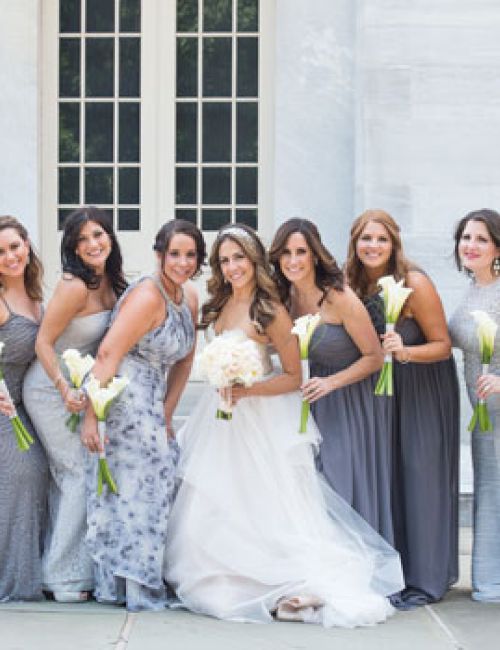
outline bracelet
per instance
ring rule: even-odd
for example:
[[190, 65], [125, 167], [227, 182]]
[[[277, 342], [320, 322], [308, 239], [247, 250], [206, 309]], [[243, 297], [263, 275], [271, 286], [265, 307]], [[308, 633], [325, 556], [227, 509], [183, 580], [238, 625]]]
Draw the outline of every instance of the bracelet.
[[59, 373], [53, 382], [54, 386], [54, 387], [58, 388], [58, 386], [60, 383], [66, 381], [61, 373]]
[[406, 358], [405, 360], [401, 360], [400, 363], [404, 365], [408, 364], [410, 361], [410, 352], [408, 347], [404, 346], [402, 350], [406, 350]]

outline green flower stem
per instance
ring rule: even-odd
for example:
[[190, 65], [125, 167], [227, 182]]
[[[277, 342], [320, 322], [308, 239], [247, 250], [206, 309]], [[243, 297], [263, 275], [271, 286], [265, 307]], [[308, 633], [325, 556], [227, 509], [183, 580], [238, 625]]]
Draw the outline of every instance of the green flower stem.
[[232, 419], [231, 394], [231, 388], [230, 386], [223, 389], [228, 392], [223, 396], [219, 391], [219, 405], [216, 412], [216, 418], [228, 421]]
[[392, 356], [389, 355], [390, 361], [385, 361], [379, 376], [374, 392], [375, 395], [380, 396], [393, 396], [393, 367]]
[[299, 432], [300, 433], [307, 433], [307, 424], [310, 411], [310, 403], [306, 400], [302, 400]]
[[486, 432], [493, 431], [493, 427], [485, 400], [479, 400], [474, 407], [473, 414], [469, 423], [468, 427], [468, 431], [472, 432], [478, 424], [480, 432]]
[[22, 451], [27, 451], [34, 442], [33, 438], [26, 429], [24, 425], [17, 414], [16, 412], [10, 419], [11, 421], [11, 425], [15, 435], [18, 448]]
[[106, 459], [104, 448], [106, 433], [106, 424], [105, 420], [98, 420], [98, 429], [100, 442], [103, 449], [99, 454], [97, 481], [97, 495], [101, 496], [104, 484], [106, 484], [111, 492], [118, 495], [118, 487], [112, 475]]
[[81, 417], [79, 413], [73, 413], [67, 418], [66, 423], [67, 427], [69, 428], [72, 433], [75, 433], [79, 425]]

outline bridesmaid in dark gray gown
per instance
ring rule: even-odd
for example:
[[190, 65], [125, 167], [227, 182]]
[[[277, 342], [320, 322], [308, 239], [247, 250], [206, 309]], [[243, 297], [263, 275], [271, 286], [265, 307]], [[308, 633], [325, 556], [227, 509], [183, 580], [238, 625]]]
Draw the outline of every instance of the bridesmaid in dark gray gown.
[[311, 380], [303, 385], [303, 394], [312, 404], [312, 412], [322, 436], [318, 465], [332, 488], [361, 514], [368, 523], [392, 544], [393, 537], [390, 496], [391, 447], [388, 405], [385, 400], [375, 401], [373, 397], [375, 371], [381, 367], [381, 348], [369, 317], [361, 302], [344, 283], [343, 275], [330, 254], [323, 245], [316, 227], [309, 220], [291, 219], [283, 224], [276, 233], [270, 252], [283, 299], [294, 318], [307, 313], [320, 313], [322, 321], [313, 334], [309, 349]]
[[458, 577], [458, 468], [459, 446], [459, 397], [457, 376], [443, 310], [438, 294], [427, 276], [406, 260], [402, 251], [399, 228], [390, 215], [380, 210], [371, 210], [362, 214], [353, 224], [346, 271], [351, 286], [360, 298], [368, 300], [370, 312], [376, 321], [380, 321], [381, 304], [375, 296], [379, 277], [391, 274], [413, 289], [394, 333], [382, 335], [384, 350], [394, 356], [394, 397], [391, 399], [394, 442], [393, 459], [393, 512], [396, 549], [400, 552], [407, 586], [396, 605], [406, 608], [439, 600]]
[[21, 397], [23, 379], [27, 368], [35, 356], [35, 343], [41, 312], [41, 266], [35, 253], [31, 250], [25, 228], [14, 217], [0, 217], [0, 341], [5, 345], [0, 360], [6, 385], [19, 416], [35, 441], [28, 451], [19, 451], [8, 417], [12, 412], [12, 406], [2, 392], [0, 401], [0, 602], [11, 600], [34, 600], [43, 598], [41, 584], [41, 545], [45, 521], [48, 472], [46, 457], [22, 404]]

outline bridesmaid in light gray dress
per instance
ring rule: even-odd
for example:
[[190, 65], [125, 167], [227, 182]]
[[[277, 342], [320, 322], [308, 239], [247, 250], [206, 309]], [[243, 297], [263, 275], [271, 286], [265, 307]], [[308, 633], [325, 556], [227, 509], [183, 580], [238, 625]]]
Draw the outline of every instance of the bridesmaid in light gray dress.
[[0, 602], [11, 600], [37, 600], [42, 598], [41, 579], [41, 557], [43, 533], [45, 523], [48, 474], [47, 460], [23, 406], [21, 399], [23, 377], [35, 354], [34, 346], [41, 315], [41, 282], [42, 268], [37, 256], [29, 244], [27, 232], [17, 219], [4, 215], [0, 220], [0, 340], [4, 345], [0, 360], [3, 376], [18, 415], [35, 441], [28, 451], [20, 451], [8, 416], [12, 414], [12, 404], [2, 392], [0, 396]]
[[374, 373], [382, 365], [382, 351], [368, 314], [361, 302], [344, 283], [343, 275], [330, 254], [323, 245], [315, 225], [305, 219], [290, 219], [279, 227], [270, 250], [270, 258], [275, 268], [278, 283], [282, 290], [282, 298], [294, 317], [309, 313], [320, 313], [322, 321], [313, 333], [309, 348], [309, 356], [311, 380], [303, 385], [303, 394], [311, 402], [313, 415], [322, 436], [318, 462], [318, 466], [333, 489], [346, 501], [376, 530], [392, 544], [393, 536], [390, 495], [391, 477], [391, 449], [389, 415], [386, 401], [376, 402], [373, 397]]
[[66, 602], [86, 600], [94, 585], [93, 562], [85, 545], [86, 515], [84, 461], [85, 455], [80, 443], [78, 433], [74, 433], [67, 427], [68, 411], [75, 413], [82, 411], [86, 405], [84, 395], [71, 390], [67, 374], [58, 357], [68, 348], [75, 348], [84, 355], [88, 353], [94, 355], [108, 325], [111, 309], [126, 285], [122, 274], [120, 250], [112, 229], [112, 221], [106, 213], [93, 207], [79, 209], [67, 218], [61, 244], [63, 275], [47, 308], [37, 340], [36, 349], [39, 358], [27, 373], [24, 385], [24, 402], [48, 456], [51, 476], [49, 492], [49, 523], [43, 558], [43, 584], [45, 589], [53, 593], [56, 600]]
[[[194, 351], [197, 299], [195, 289], [185, 282], [198, 272], [205, 255], [205, 246], [200, 232], [193, 224], [177, 219], [164, 224], [157, 235], [154, 248], [158, 259], [158, 274], [135, 282], [123, 295], [113, 311], [110, 328], [100, 347], [93, 373], [104, 384], [117, 373], [127, 376], [130, 383], [111, 406], [107, 419], [106, 433], [109, 439], [105, 455], [119, 491], [118, 496], [105, 488], [100, 496], [96, 495], [97, 477], [97, 457], [93, 453], [88, 459], [87, 484], [88, 530], [87, 541], [96, 565], [96, 583], [95, 596], [98, 601], [126, 605], [129, 610], [160, 609], [166, 607], [166, 594], [162, 572], [169, 514], [174, 496], [176, 466], [179, 452], [172, 425], [173, 413], [189, 375]], [[92, 453], [100, 450], [95, 415], [89, 405], [82, 433], [82, 440]]]
[[[450, 319], [450, 330], [454, 345], [463, 351], [466, 384], [471, 405], [475, 406], [479, 397], [485, 399], [492, 424], [493, 431], [481, 431], [477, 424], [472, 434], [472, 452], [474, 475], [474, 534], [472, 560], [472, 598], [477, 601], [500, 602], [500, 214], [492, 210], [482, 209], [469, 214], [460, 221], [455, 232], [455, 257], [459, 270], [463, 269], [473, 277], [473, 282]], [[485, 312], [498, 324], [493, 355], [488, 374], [483, 374], [476, 324], [469, 312], [478, 309]]]

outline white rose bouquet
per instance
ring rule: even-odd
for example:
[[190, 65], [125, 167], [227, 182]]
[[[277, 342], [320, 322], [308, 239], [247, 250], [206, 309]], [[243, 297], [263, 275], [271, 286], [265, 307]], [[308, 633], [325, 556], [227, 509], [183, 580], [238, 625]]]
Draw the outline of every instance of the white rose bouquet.
[[[393, 276], [383, 276], [378, 281], [378, 285], [382, 288], [381, 295], [384, 305], [384, 310], [386, 325], [386, 332], [393, 331], [404, 304], [413, 289], [403, 287], [404, 280], [396, 282]], [[393, 363], [392, 354], [385, 354], [383, 369], [382, 369], [374, 391], [375, 395], [393, 395]]]
[[[92, 368], [95, 362], [94, 358], [89, 354], [83, 357], [79, 351], [75, 349], [66, 349], [61, 356], [67, 367], [70, 375], [70, 380], [73, 387], [78, 391], [80, 390], [83, 382], [87, 374]], [[80, 413], [72, 413], [66, 421], [66, 424], [71, 431], [75, 432], [79, 424], [81, 416]]]
[[[308, 314], [295, 319], [291, 332], [297, 336], [299, 341], [300, 356], [302, 369], [302, 380], [304, 384], [310, 377], [309, 368], [309, 346], [312, 335], [314, 331], [321, 319], [320, 313], [314, 315]], [[299, 433], [306, 433], [307, 429], [307, 425], [310, 409], [310, 403], [306, 400], [302, 400], [301, 412], [299, 428]]]
[[[20, 451], [27, 451], [34, 442], [33, 438], [27, 430], [17, 413], [12, 401], [8, 388], [4, 380], [3, 371], [0, 365], [0, 390], [12, 404], [12, 414], [9, 416], [12, 428], [16, 438], [17, 445]], [[0, 341], [0, 356], [5, 344]]]
[[231, 393], [230, 389], [233, 384], [242, 384], [249, 387], [263, 376], [263, 366], [257, 343], [248, 338], [245, 333], [239, 330], [230, 330], [217, 336], [205, 346], [200, 355], [199, 366], [201, 372], [211, 384], [219, 389], [219, 407], [216, 413], [217, 418], [228, 420], [232, 419]]
[[86, 387], [87, 394], [91, 402], [98, 421], [98, 429], [101, 446], [103, 451], [99, 452], [98, 472], [97, 483], [97, 494], [99, 497], [102, 493], [104, 482], [108, 485], [109, 490], [118, 495], [118, 489], [108, 465], [104, 448], [106, 433], [106, 419], [112, 402], [123, 390], [130, 383], [127, 377], [113, 377], [105, 388], [101, 387], [99, 381], [91, 374]]
[[[480, 349], [482, 368], [482, 374], [487, 374], [489, 371], [489, 365], [493, 355], [495, 338], [498, 327], [497, 323], [485, 312], [480, 310], [470, 312], [477, 325], [477, 334]], [[483, 432], [492, 431], [493, 429], [485, 399], [479, 399], [475, 406], [468, 428], [471, 433], [473, 431], [477, 423], [479, 423], [479, 429]]]

